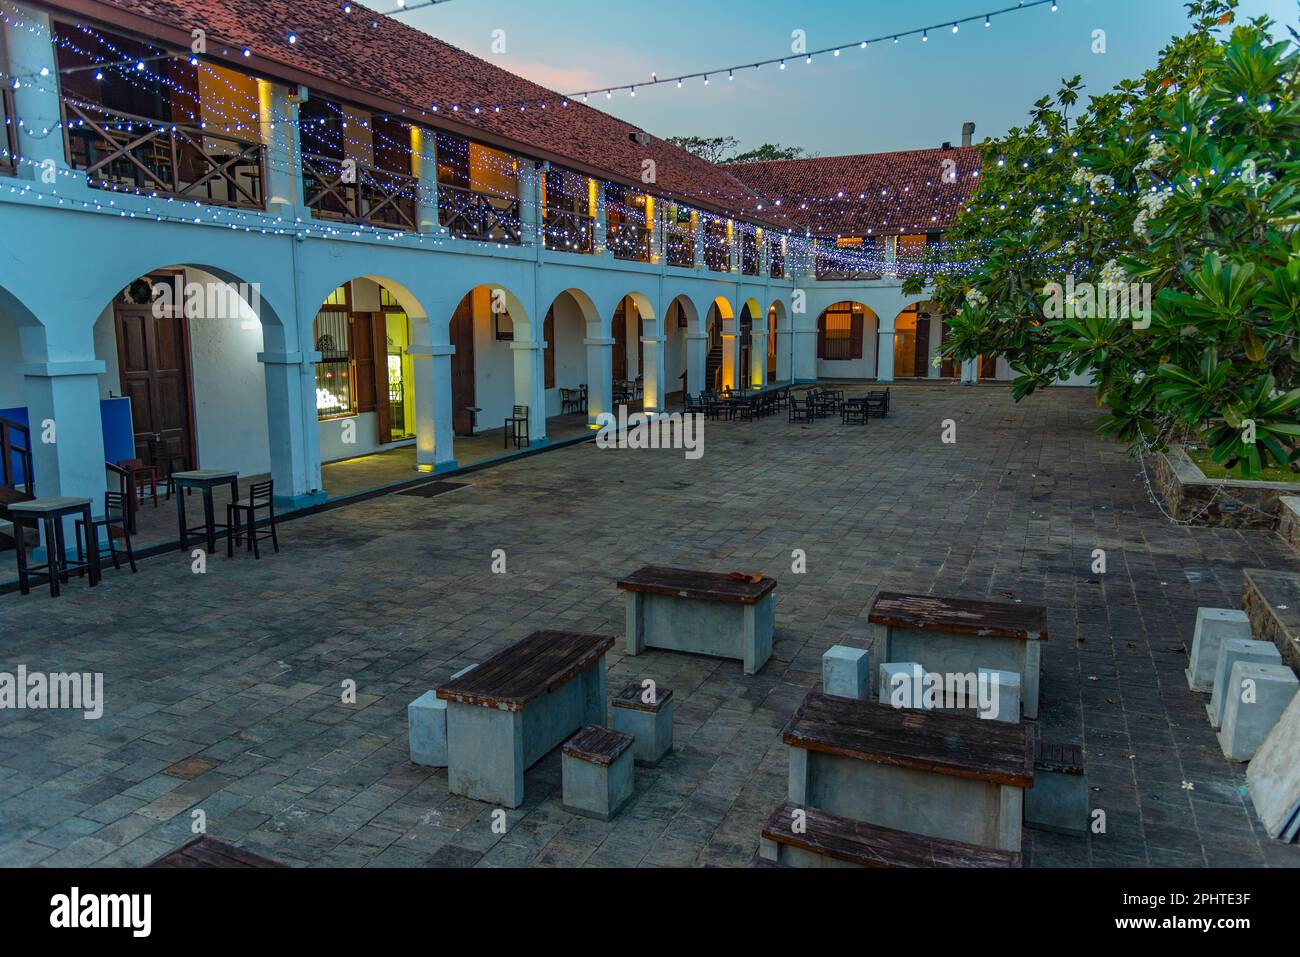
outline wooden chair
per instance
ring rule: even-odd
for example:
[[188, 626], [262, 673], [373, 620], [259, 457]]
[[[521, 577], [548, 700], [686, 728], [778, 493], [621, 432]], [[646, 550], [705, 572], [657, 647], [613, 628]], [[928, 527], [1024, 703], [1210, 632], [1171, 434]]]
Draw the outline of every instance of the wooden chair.
[[117, 465], [128, 473], [130, 488], [137, 501], [137, 506], [144, 504], [146, 489], [148, 489], [155, 509], [158, 505], [157, 486], [161, 480], [158, 468], [138, 458], [118, 461]]
[[173, 452], [164, 438], [159, 434], [154, 434], [148, 440], [147, 446], [150, 464], [158, 469], [159, 474], [166, 483], [166, 498], [169, 500], [174, 490], [174, 485], [171, 477], [179, 463], [181, 472], [188, 467], [187, 457], [182, 453]]
[[[273, 496], [274, 480], [251, 484], [248, 498], [229, 503], [227, 507], [227, 525], [229, 530], [227, 538], [228, 557], [232, 557], [234, 546], [242, 543], [245, 536], [248, 541], [247, 547], [252, 550], [256, 559], [260, 560], [259, 540], [272, 540], [274, 552], [278, 553], [278, 538], [276, 529]], [[259, 531], [257, 527], [257, 512], [264, 509], [267, 513], [268, 519], [267, 528]], [[242, 524], [245, 517], [247, 521], [246, 535]]]
[[812, 423], [815, 419], [815, 407], [813, 398], [808, 398], [801, 400], [791, 396], [787, 403], [788, 415], [788, 421], [792, 423], [802, 421]]
[[126, 528], [132, 533], [137, 532], [136, 516], [137, 508], [135, 495], [131, 492], [130, 475], [126, 470], [110, 462], [106, 462], [105, 467], [111, 483], [116, 481], [117, 491], [126, 499]]
[[529, 406], [514, 405], [512, 416], [504, 421], [504, 447], [508, 448], [512, 439], [516, 448], [525, 448], [530, 444], [529, 429]]
[[890, 398], [890, 388], [882, 391], [868, 391], [866, 398], [867, 414], [873, 417], [887, 417], [889, 412]]
[[560, 388], [561, 404], [561, 414], [577, 413], [581, 412], [583, 407], [581, 401], [579, 390], [564, 388]]
[[107, 550], [115, 569], [120, 570], [121, 566], [115, 542], [119, 538], [124, 541], [126, 555], [130, 569], [133, 574], [137, 572], [133, 551], [129, 518], [132, 497], [121, 492], [106, 491], [105, 496], [105, 506], [103, 516], [93, 516], [88, 528], [84, 518], [75, 521], [75, 532], [78, 561], [83, 562], [93, 536], [102, 557], [104, 548], [98, 543], [98, 529], [104, 528]]
[[868, 416], [865, 397], [854, 399], [847, 399], [841, 405], [842, 424], [856, 424], [867, 425]]

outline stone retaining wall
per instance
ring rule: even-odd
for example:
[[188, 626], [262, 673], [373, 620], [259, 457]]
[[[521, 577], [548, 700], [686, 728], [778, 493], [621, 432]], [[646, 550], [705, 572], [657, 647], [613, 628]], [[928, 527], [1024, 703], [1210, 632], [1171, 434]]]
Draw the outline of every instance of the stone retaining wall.
[[1155, 489], [1175, 519], [1198, 525], [1237, 528], [1273, 529], [1278, 528], [1282, 497], [1297, 490], [1293, 484], [1257, 481], [1208, 479], [1190, 458], [1181, 446], [1173, 446], [1165, 453], [1158, 453], [1154, 458], [1153, 480]]

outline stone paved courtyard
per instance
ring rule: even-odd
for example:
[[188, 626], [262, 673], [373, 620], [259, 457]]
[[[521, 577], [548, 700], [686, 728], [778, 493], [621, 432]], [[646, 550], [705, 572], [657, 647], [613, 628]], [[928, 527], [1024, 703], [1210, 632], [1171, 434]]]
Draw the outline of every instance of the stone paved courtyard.
[[[1197, 605], [1240, 606], [1242, 567], [1297, 567], [1296, 555], [1273, 533], [1173, 527], [1147, 499], [1136, 462], [1094, 435], [1092, 393], [1061, 389], [1014, 405], [1005, 387], [895, 387], [892, 417], [863, 427], [789, 425], [782, 416], [757, 423], [707, 423], [704, 458], [689, 463], [679, 451], [605, 451], [587, 443], [460, 477], [472, 487], [434, 498], [390, 495], [283, 524], [279, 556], [211, 560], [201, 576], [182, 553], [144, 561], [138, 575], [110, 572], [95, 592], [76, 582], [63, 597], [0, 595], [0, 671], [103, 671], [105, 717], [89, 722], [76, 712], [0, 711], [0, 865], [140, 865], [190, 838], [192, 810], [205, 812], [209, 834], [288, 863], [317, 866], [744, 865], [756, 850], [761, 823], [785, 794], [787, 758], [779, 733], [806, 692], [819, 686], [821, 653], [833, 643], [865, 645], [867, 610], [878, 589], [1025, 600], [1049, 607], [1041, 721], [1044, 737], [1084, 744], [1093, 805], [1107, 811], [1107, 833], [1078, 839], [1025, 830], [1025, 863], [1035, 866], [1298, 865], [1300, 851], [1266, 840], [1244, 795], [1244, 766], [1226, 762], [1183, 673]], [[558, 751], [527, 773], [525, 806], [508, 814], [508, 833], [493, 834], [490, 806], [447, 794], [446, 773], [407, 762], [406, 704], [459, 669], [542, 627], [622, 634], [623, 602], [612, 580], [646, 563], [761, 572], [779, 579], [775, 655], [759, 676], [744, 678], [739, 663], [665, 652], [608, 656], [610, 691], [645, 676], [676, 691], [676, 750], [655, 770], [637, 769], [635, 801], [609, 825], [569, 815], [560, 808]], [[791, 574], [792, 549], [807, 552], [807, 574]], [[956, 445], [939, 441], [943, 419], [957, 421]], [[506, 550], [507, 575], [491, 574], [492, 551]], [[1107, 573], [1092, 574], [1093, 549], [1106, 550]], [[346, 680], [356, 681], [356, 703], [340, 703]]]

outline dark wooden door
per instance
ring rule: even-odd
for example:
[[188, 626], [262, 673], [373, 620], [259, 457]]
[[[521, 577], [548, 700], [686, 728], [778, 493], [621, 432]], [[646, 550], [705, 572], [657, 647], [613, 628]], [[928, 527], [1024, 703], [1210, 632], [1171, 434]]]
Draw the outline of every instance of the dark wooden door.
[[451, 360], [452, 396], [454, 434], [462, 436], [473, 435], [473, 418], [468, 409], [476, 405], [474, 336], [472, 296], [466, 295], [453, 315], [450, 326], [450, 340], [456, 351]]
[[980, 379], [995, 379], [997, 374], [997, 360], [995, 356], [980, 356]]
[[613, 329], [612, 364], [612, 377], [616, 380], [626, 380], [628, 372], [627, 353], [627, 331], [626, 302], [621, 302], [615, 312], [612, 325]]
[[543, 337], [546, 343], [544, 355], [544, 389], [556, 389], [556, 357], [554, 311], [552, 307], [548, 312], [544, 321]]
[[188, 467], [199, 467], [195, 446], [188, 321], [182, 307], [170, 308], [155, 317], [154, 306], [115, 302], [114, 313], [122, 394], [131, 400], [136, 457], [148, 461], [148, 441], [155, 434], [160, 434], [172, 453], [184, 456]]
[[919, 312], [916, 327], [913, 376], [924, 378], [929, 375], [929, 366], [930, 328], [931, 322], [929, 313]]

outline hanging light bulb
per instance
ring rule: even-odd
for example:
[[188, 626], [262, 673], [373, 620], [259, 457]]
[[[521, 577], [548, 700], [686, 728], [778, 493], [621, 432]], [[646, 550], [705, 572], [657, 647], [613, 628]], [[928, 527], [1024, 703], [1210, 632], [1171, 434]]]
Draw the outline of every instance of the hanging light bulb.
[[991, 16], [986, 15], [986, 18], [984, 24], [984, 28], [991, 28]]

